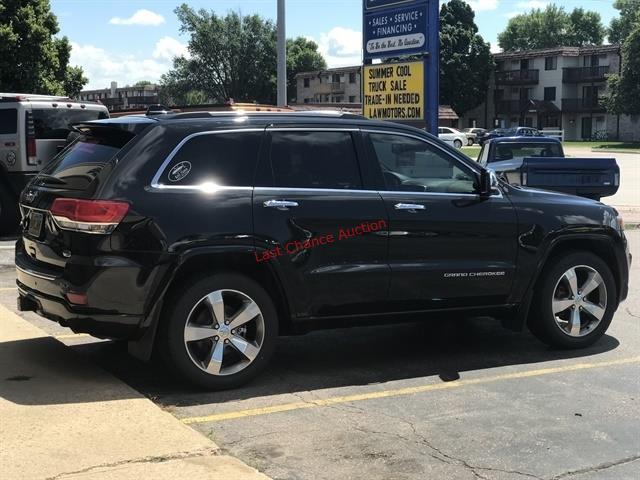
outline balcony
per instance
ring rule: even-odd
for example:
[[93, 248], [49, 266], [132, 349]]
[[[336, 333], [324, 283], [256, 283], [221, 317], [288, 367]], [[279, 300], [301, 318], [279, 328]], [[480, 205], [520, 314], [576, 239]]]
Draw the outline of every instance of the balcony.
[[565, 112], [605, 112], [606, 110], [600, 98], [592, 97], [587, 97], [585, 98], [568, 98], [562, 99], [562, 111]]
[[496, 101], [496, 113], [501, 114], [520, 114], [526, 110], [532, 105], [531, 100], [527, 99], [518, 99], [514, 100], [500, 100]]
[[535, 69], [522, 69], [520, 70], [498, 71], [495, 72], [495, 81], [497, 85], [531, 85], [539, 83], [539, 70]]
[[563, 83], [602, 82], [606, 81], [606, 76], [609, 72], [609, 66], [596, 66], [592, 67], [563, 68]]
[[147, 105], [158, 104], [159, 102], [158, 96], [130, 96], [126, 97], [129, 105]]

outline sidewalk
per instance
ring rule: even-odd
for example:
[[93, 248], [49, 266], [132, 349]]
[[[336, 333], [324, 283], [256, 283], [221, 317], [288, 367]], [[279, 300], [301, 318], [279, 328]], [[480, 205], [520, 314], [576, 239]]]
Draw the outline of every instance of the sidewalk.
[[624, 206], [614, 206], [624, 220], [627, 228], [638, 228], [640, 224], [640, 206], [636, 207]]
[[62, 344], [0, 305], [0, 466], [1, 478], [9, 480], [128, 479], [152, 478], [156, 480], [183, 478], [239, 480], [265, 480], [269, 478], [234, 458], [220, 454], [217, 446], [208, 439], [185, 425], [109, 374], [84, 360]]

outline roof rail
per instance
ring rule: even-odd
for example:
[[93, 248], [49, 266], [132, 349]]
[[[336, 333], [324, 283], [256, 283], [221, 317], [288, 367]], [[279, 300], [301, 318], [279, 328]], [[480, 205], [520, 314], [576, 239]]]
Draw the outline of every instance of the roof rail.
[[63, 96], [34, 94], [22, 93], [0, 93], [0, 100], [7, 101], [19, 101], [40, 100], [49, 101], [47, 100], [56, 101], [75, 101], [69, 97]]
[[242, 116], [281, 116], [304, 117], [311, 117], [322, 118], [331, 117], [347, 119], [354, 119], [361, 120], [366, 118], [360, 115], [347, 112], [320, 110], [308, 111], [286, 111], [282, 112], [270, 111], [246, 111], [238, 110], [236, 111], [214, 111], [188, 112], [176, 113], [167, 115], [168, 118], [175, 119], [190, 119], [218, 117]]

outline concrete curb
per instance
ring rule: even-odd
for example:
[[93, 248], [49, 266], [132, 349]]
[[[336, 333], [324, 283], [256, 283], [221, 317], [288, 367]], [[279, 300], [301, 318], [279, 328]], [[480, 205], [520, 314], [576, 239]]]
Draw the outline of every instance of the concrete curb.
[[220, 454], [219, 448], [210, 440], [186, 425], [116, 378], [93, 365], [50, 336], [0, 305], [0, 430], [0, 471], [3, 478], [18, 480], [110, 479], [131, 480], [147, 477], [156, 479], [195, 478], [206, 480], [226, 478], [237, 480], [267, 480], [266, 476], [234, 458]]

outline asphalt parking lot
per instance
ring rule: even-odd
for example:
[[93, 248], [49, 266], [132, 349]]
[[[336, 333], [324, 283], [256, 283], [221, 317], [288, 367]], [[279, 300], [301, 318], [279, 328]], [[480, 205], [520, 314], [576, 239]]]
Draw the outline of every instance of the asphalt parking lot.
[[[162, 368], [146, 365], [129, 357], [123, 344], [79, 336], [33, 314], [21, 315], [82, 355], [117, 376], [192, 427], [210, 437], [227, 452], [275, 479], [520, 479], [637, 479], [640, 463], [640, 268], [637, 261], [632, 269], [630, 298], [620, 308], [607, 335], [590, 349], [576, 351], [551, 350], [527, 333], [510, 333], [488, 319], [449, 323], [425, 323], [319, 332], [300, 337], [283, 338], [268, 373], [244, 388], [220, 393], [198, 392], [168, 377]], [[0, 303], [15, 312], [15, 293], [11, 241], [0, 242]], [[640, 230], [627, 233], [636, 259], [640, 258]]]

